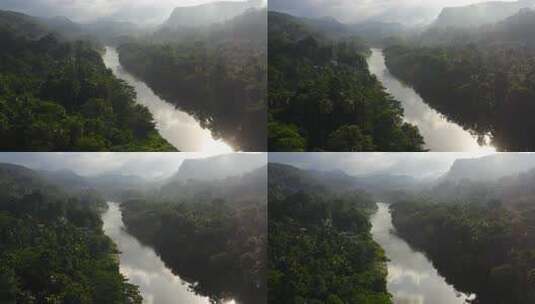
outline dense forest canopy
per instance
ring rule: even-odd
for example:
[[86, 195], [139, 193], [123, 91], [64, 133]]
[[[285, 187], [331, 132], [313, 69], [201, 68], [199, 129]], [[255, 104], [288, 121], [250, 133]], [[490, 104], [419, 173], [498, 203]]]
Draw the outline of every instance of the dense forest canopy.
[[423, 97], [426, 102], [450, 119], [476, 134], [482, 139], [489, 135], [492, 144], [502, 151], [532, 151], [535, 146], [532, 134], [535, 127], [530, 115], [535, 109], [535, 70], [533, 62], [535, 57], [535, 42], [534, 38], [535, 12], [529, 9], [523, 9], [499, 22], [479, 27], [465, 28], [461, 26], [439, 27], [432, 27], [420, 35], [413, 37], [404, 44], [395, 44], [385, 50], [386, 63], [391, 73], [413, 87]]
[[47, 34], [39, 38], [33, 39], [9, 27], [0, 27], [0, 116], [0, 149], [5, 150], [30, 151], [34, 150], [47, 151], [169, 151], [176, 150], [160, 136], [155, 127], [151, 113], [144, 107], [135, 103], [135, 92], [130, 86], [116, 78], [105, 66], [95, 45], [90, 42], [62, 42], [55, 35]]
[[266, 273], [267, 219], [266, 168], [262, 167], [241, 176], [234, 176], [216, 181], [201, 181], [197, 180], [179, 181], [171, 181], [160, 190], [126, 201], [122, 204], [123, 218], [128, 231], [142, 242], [153, 247], [167, 265], [184, 280], [188, 282], [194, 291], [215, 301], [234, 299], [239, 303], [265, 303], [267, 290]]
[[270, 151], [418, 151], [423, 150], [423, 140], [416, 127], [403, 122], [403, 112], [400, 103], [387, 94], [377, 79], [370, 74], [364, 56], [370, 50], [357, 37], [341, 37], [333, 41], [325, 38], [325, 33], [319, 32], [320, 26], [310, 26], [310, 20], [304, 21], [292, 16], [274, 12], [269, 12], [269, 55], [269, 105], [268, 142]]
[[137, 288], [129, 283], [119, 272], [119, 266], [115, 257], [117, 250], [111, 240], [103, 234], [99, 212], [105, 205], [101, 197], [92, 193], [81, 192], [69, 194], [50, 184], [37, 172], [18, 166], [0, 163], [0, 297], [3, 303], [92, 303], [142, 304], [142, 299]]
[[[386, 260], [383, 250], [371, 239], [369, 216], [376, 208], [376, 204], [363, 192], [352, 192], [342, 195], [338, 195], [327, 187], [315, 192], [303, 192], [302, 185], [322, 184], [321, 180], [308, 176], [304, 171], [299, 175], [295, 175], [295, 168], [270, 163], [268, 171], [270, 177], [269, 190], [269, 246], [268, 250], [269, 266], [268, 278], [270, 303], [391, 303], [391, 298], [386, 289]], [[272, 167], [278, 176], [275, 181], [271, 180]], [[287, 187], [288, 180], [296, 187]], [[286, 171], [289, 175], [288, 179], [283, 175]]]
[[143, 39], [121, 45], [119, 51], [121, 64], [130, 72], [144, 81], [163, 99], [192, 115], [217, 138], [222, 138], [237, 150], [252, 151], [264, 151], [266, 147], [266, 90], [267, 84], [266, 9], [248, 11], [228, 21], [218, 24], [192, 28], [172, 28], [164, 27]]

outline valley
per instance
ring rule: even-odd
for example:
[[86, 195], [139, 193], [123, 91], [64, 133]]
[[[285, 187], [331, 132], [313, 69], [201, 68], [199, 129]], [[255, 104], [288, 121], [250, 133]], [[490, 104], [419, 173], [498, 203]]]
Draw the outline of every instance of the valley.
[[[84, 154], [68, 155], [43, 153], [29, 157], [51, 162], [49, 170], [36, 170], [0, 162], [0, 184], [3, 190], [0, 202], [0, 246], [5, 249], [1, 252], [0, 298], [8, 303], [22, 303], [33, 298], [39, 301], [52, 297], [61, 302], [78, 301], [82, 303], [174, 303], [178, 300], [190, 303], [210, 303], [233, 304], [266, 302], [265, 261], [267, 234], [266, 156], [261, 154], [225, 154], [213, 157], [188, 159], [182, 154], [165, 155], [165, 159], [175, 159], [180, 166], [178, 170], [163, 180], [156, 182], [141, 175], [125, 175], [118, 172], [90, 176], [78, 175], [75, 171], [53, 169], [61, 158], [67, 156], [70, 161], [83, 166]], [[162, 166], [176, 165], [148, 154], [137, 154], [129, 163], [134, 167], [145, 162]], [[29, 155], [18, 157], [14, 154], [16, 162], [27, 162]], [[218, 172], [211, 177], [209, 168], [217, 168]], [[105, 156], [100, 154], [99, 166], [106, 166], [102, 160]], [[247, 164], [236, 170], [236, 163]], [[56, 275], [58, 280], [48, 280]]]
[[[126, 21], [121, 19], [92, 17], [91, 21], [74, 21], [66, 17], [49, 17], [33, 16], [13, 11], [0, 11], [0, 38], [5, 46], [0, 53], [2, 73], [0, 80], [0, 109], [2, 145], [4, 151], [213, 151], [266, 151], [266, 32], [266, 8], [262, 1], [248, 1], [241, 3], [215, 2], [191, 7], [177, 7], [169, 11], [167, 18], [158, 24], [147, 24], [145, 20]], [[189, 11], [205, 18], [193, 20], [185, 18]]]
[[[425, 162], [433, 159], [438, 160], [443, 153], [417, 154], [385, 154], [381, 156], [358, 153], [345, 153], [343, 158], [336, 153], [319, 153], [311, 155], [280, 153], [270, 158], [269, 170], [270, 230], [270, 303], [292, 303], [288, 299], [297, 298], [307, 301], [347, 302], [366, 299], [375, 303], [440, 303], [445, 304], [478, 303], [531, 303], [535, 295], [532, 274], [535, 264], [533, 230], [533, 191], [529, 185], [533, 182], [535, 159], [532, 154], [492, 154], [483, 157], [468, 153], [460, 154], [448, 164], [444, 161], [442, 174], [431, 178], [409, 179], [399, 174], [399, 170], [409, 170], [406, 174], [417, 176], [427, 171]], [[349, 160], [360, 164], [372, 158], [388, 163], [391, 170], [375, 176], [373, 168], [368, 174], [358, 174], [359, 165], [338, 170], [337, 166]], [[344, 282], [354, 282], [351, 289]], [[365, 281], [358, 280], [363, 276], [368, 277]]]

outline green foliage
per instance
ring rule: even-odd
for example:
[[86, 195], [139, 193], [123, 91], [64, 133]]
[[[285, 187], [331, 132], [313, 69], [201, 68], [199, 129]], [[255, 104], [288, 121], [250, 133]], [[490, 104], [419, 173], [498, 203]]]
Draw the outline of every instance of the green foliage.
[[238, 207], [221, 199], [214, 199], [210, 201], [201, 198], [186, 200], [186, 203], [136, 200], [123, 203], [123, 220], [129, 232], [144, 243], [154, 247], [165, 263], [185, 280], [190, 283], [190, 287], [198, 293], [209, 297], [214, 301], [230, 298], [234, 298], [240, 303], [266, 303], [266, 262], [267, 216], [267, 208], [265, 204], [243, 203]]
[[[324, 198], [317, 195], [313, 196], [300, 192], [288, 195], [280, 194], [269, 196], [269, 246], [268, 253], [269, 261], [268, 284], [269, 303], [391, 303], [391, 298], [386, 289], [386, 269], [384, 252], [373, 240], [370, 233], [371, 225], [368, 218], [369, 210], [366, 206], [373, 205], [366, 197], [355, 194], [344, 199]], [[275, 190], [270, 184], [270, 191]]]
[[451, 120], [474, 132], [482, 141], [487, 134], [499, 150], [508, 151], [532, 151], [535, 147], [535, 142], [532, 134], [535, 129], [535, 123], [530, 114], [535, 111], [535, 65], [533, 61], [535, 53], [532, 49], [515, 46], [463, 44], [459, 46], [430, 48], [420, 47], [415, 48], [396, 46], [385, 49], [386, 63], [390, 71], [399, 78], [414, 87], [424, 100]]
[[189, 37], [178, 42], [157, 44], [139, 43], [123, 44], [119, 49], [121, 64], [130, 72], [143, 80], [163, 99], [192, 115], [217, 138], [222, 138], [238, 150], [251, 151], [264, 151], [266, 147], [266, 127], [267, 123], [266, 106], [266, 50], [250, 46], [249, 43], [236, 41], [210, 42], [199, 41], [198, 38]]
[[142, 300], [137, 287], [127, 283], [125, 278], [120, 274], [116, 255], [116, 248], [110, 239], [104, 235], [98, 210], [102, 207], [102, 201], [97, 198], [79, 198], [70, 196], [46, 184], [30, 171], [19, 167], [2, 165], [0, 169], [0, 263], [0, 298], [3, 303], [93, 303], [141, 304]]
[[0, 138], [0, 150], [30, 151], [114, 151], [126, 146], [131, 150], [145, 150], [156, 148], [160, 151], [171, 151], [176, 150], [157, 134], [152, 117], [146, 108], [135, 104], [135, 93], [131, 87], [116, 78], [106, 68], [99, 54], [89, 42], [60, 43], [51, 34], [38, 40], [31, 40], [18, 36], [7, 30], [0, 28], [0, 45], [9, 47], [0, 48]]
[[[345, 151], [421, 151], [423, 147], [423, 139], [416, 128], [402, 121], [403, 111], [399, 102], [392, 99], [383, 89], [377, 79], [370, 74], [365, 59], [362, 55], [364, 47], [356, 38], [345, 39], [335, 42], [324, 39], [319, 35], [312, 33], [305, 24], [290, 16], [273, 13], [269, 15], [269, 86], [268, 90], [270, 123], [269, 146], [270, 151], [286, 151], [287, 147], [300, 149], [300, 144], [305, 142], [307, 151], [320, 150]], [[295, 129], [304, 140], [300, 140], [286, 129], [282, 127]]]
[[459, 290], [468, 293], [476, 293], [478, 302], [496, 304], [503, 303], [526, 304], [535, 302], [535, 286], [529, 278], [530, 272], [535, 266], [535, 247], [534, 229], [535, 215], [534, 208], [528, 204], [511, 210], [502, 207], [494, 200], [485, 205], [479, 204], [434, 204], [416, 201], [399, 203], [392, 206], [393, 222], [398, 233], [412, 245], [423, 250], [433, 261], [438, 270]]

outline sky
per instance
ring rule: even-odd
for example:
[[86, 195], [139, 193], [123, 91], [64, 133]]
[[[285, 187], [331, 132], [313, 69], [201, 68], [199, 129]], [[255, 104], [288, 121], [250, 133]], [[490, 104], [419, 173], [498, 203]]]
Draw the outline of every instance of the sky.
[[408, 175], [418, 178], [433, 178], [438, 177], [447, 172], [456, 159], [478, 158], [495, 153], [488, 152], [474, 153], [366, 153], [323, 153], [269, 153], [269, 162], [288, 164], [297, 167], [304, 169], [311, 169], [323, 171], [329, 171], [340, 170], [354, 176], [376, 174]]
[[[135, 21], [136, 23], [153, 24], [160, 24], [168, 18], [175, 7], [182, 6], [189, 6], [215, 2], [215, 0], [0, 0], [0, 10], [12, 10], [28, 14], [33, 16], [48, 17], [63, 16], [78, 22], [89, 22], [103, 18], [110, 18], [121, 21]], [[242, 0], [228, 0], [231, 1], [244, 1]]]
[[109, 173], [125, 175], [135, 175], [147, 178], [160, 178], [167, 177], [177, 172], [181, 163], [186, 159], [203, 158], [214, 156], [213, 154], [195, 152], [197, 153], [158, 153], [154, 152], [146, 153], [124, 153], [120, 152], [110, 153], [36, 153], [29, 152], [27, 153], [0, 153], [0, 163], [8, 163], [20, 165], [35, 170], [47, 170], [51, 171], [64, 170], [70, 170], [82, 176], [92, 176]]
[[[410, 25], [420, 25], [432, 22], [438, 15], [443, 7], [454, 6], [462, 6], [482, 2], [486, 2], [489, 0], [269, 0], [269, 9], [288, 13], [299, 16], [308, 17], [323, 17], [328, 16], [333, 17], [342, 22], [349, 23], [356, 23], [368, 20], [378, 20], [388, 22], [398, 22]], [[514, 0], [502, 0], [505, 1], [516, 1]]]

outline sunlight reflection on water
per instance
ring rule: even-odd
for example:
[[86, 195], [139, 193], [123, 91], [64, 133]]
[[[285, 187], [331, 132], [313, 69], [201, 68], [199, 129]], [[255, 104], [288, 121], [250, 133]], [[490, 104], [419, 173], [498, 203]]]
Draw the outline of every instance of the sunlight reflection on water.
[[413, 89], [403, 84], [389, 72], [385, 64], [385, 59], [382, 50], [378, 49], [372, 49], [372, 55], [367, 59], [370, 72], [376, 76], [386, 89], [386, 91], [402, 104], [404, 111], [404, 120], [419, 127], [420, 132], [424, 138], [426, 148], [436, 152], [496, 152], [495, 147], [489, 145], [490, 138], [486, 137], [486, 144], [481, 147], [478, 143], [476, 137], [471, 134], [460, 126], [452, 122], [448, 121], [446, 117], [430, 107], [422, 99]]
[[156, 126], [162, 136], [170, 143], [182, 152], [219, 152], [221, 153], [232, 152], [232, 148], [221, 139], [215, 140], [209, 129], [203, 129], [199, 123], [195, 118], [184, 112], [179, 110], [173, 105], [163, 100], [154, 93], [144, 82], [139, 80], [123, 69], [120, 63], [117, 51], [111, 47], [106, 47], [106, 52], [103, 58], [105, 65], [112, 70], [115, 76], [125, 81], [134, 88], [137, 94], [137, 102], [147, 107], [152, 114], [156, 123]]
[[103, 221], [103, 228], [106, 234], [116, 243], [120, 252], [120, 271], [131, 283], [140, 287], [141, 293], [146, 304], [174, 304], [178, 303], [199, 304], [210, 304], [209, 298], [197, 295], [189, 289], [185, 282], [171, 272], [156, 254], [153, 249], [142, 245], [132, 236], [127, 233], [124, 229], [121, 212], [117, 203], [110, 203], [108, 209], [102, 217]]
[[379, 210], [371, 218], [372, 227], [371, 231], [374, 239], [384, 250], [389, 260], [387, 264], [388, 269], [387, 286], [389, 292], [393, 295], [394, 304], [462, 304], [475, 296], [468, 296], [455, 290], [455, 288], [447, 283], [424, 254], [413, 250], [404, 240], [392, 233], [393, 227], [388, 205], [382, 203], [378, 203]]

